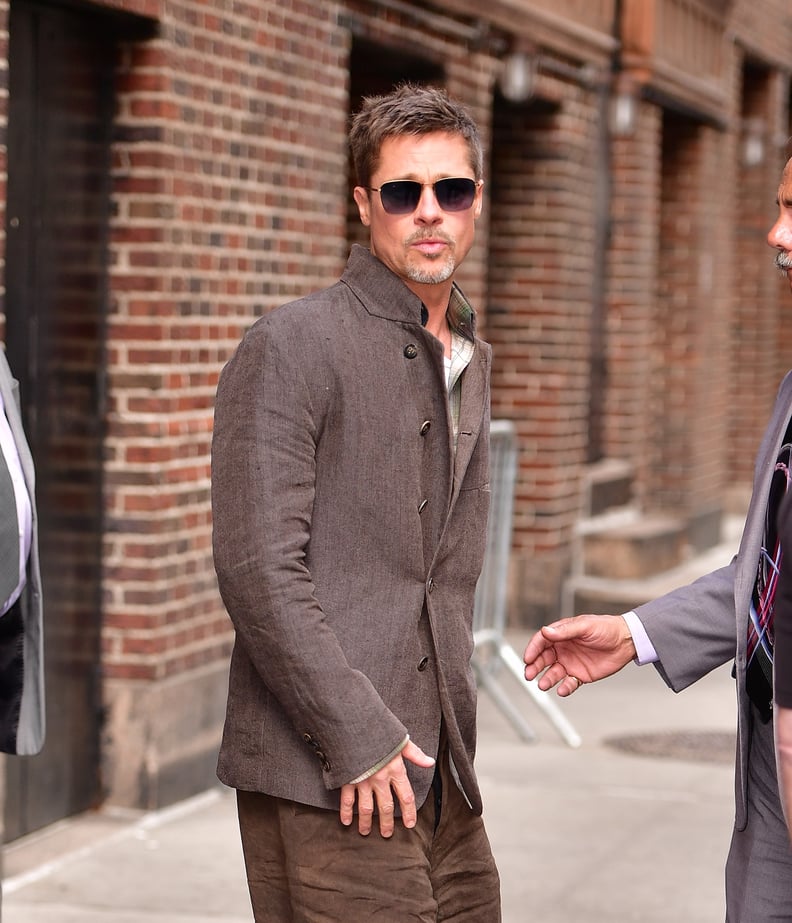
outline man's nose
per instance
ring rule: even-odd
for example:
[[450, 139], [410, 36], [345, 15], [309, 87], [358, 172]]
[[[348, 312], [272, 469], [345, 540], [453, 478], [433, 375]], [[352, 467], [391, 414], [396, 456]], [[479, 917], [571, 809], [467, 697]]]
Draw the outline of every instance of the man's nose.
[[767, 236], [767, 242], [769, 246], [775, 249], [784, 250], [792, 249], [792, 229], [790, 229], [790, 222], [780, 217], [770, 229]]
[[433, 186], [429, 185], [424, 185], [421, 191], [421, 194], [415, 214], [417, 219], [425, 221], [437, 221], [442, 215], [442, 210], [437, 200]]

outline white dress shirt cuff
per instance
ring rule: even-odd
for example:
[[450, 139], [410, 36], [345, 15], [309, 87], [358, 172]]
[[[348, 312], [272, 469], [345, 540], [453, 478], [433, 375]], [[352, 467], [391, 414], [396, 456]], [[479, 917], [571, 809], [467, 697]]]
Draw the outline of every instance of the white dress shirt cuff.
[[622, 614], [626, 622], [634, 643], [636, 651], [636, 656], [633, 661], [639, 665], [658, 662], [659, 658], [655, 649], [647, 634], [645, 629], [639, 618], [633, 610]]

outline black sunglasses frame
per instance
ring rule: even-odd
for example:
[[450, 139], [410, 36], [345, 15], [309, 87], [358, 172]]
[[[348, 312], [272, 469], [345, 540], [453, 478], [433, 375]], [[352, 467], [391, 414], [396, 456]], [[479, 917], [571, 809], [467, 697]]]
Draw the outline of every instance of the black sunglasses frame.
[[413, 213], [418, 206], [424, 187], [431, 187], [440, 208], [444, 211], [453, 213], [465, 211], [473, 205], [479, 182], [467, 177], [449, 177], [425, 184], [410, 180], [395, 180], [384, 183], [379, 187], [366, 187], [369, 191], [378, 192], [385, 212], [392, 215], [407, 215]]

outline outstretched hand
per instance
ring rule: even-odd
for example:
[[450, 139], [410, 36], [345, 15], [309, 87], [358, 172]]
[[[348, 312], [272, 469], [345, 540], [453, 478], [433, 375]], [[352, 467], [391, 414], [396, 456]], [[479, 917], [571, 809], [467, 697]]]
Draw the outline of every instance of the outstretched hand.
[[395, 806], [394, 797], [398, 799], [403, 825], [408, 828], [414, 827], [417, 819], [417, 812], [414, 793], [406, 772], [405, 759], [424, 768], [434, 767], [435, 761], [411, 741], [408, 741], [400, 753], [375, 774], [361, 782], [346, 784], [341, 788], [340, 819], [345, 826], [350, 826], [353, 821], [355, 801], [358, 809], [358, 829], [360, 834], [367, 835], [371, 832], [375, 807], [379, 816], [379, 827], [381, 835], [386, 838], [392, 836], [395, 825]]
[[609, 676], [617, 672], [633, 659], [636, 653], [631, 634], [624, 617], [611, 615], [582, 615], [571, 618], [562, 619], [540, 629], [527, 645], [524, 655], [526, 680], [538, 679], [539, 688], [546, 691], [557, 685], [557, 694], [562, 697], [570, 695], [583, 685]]

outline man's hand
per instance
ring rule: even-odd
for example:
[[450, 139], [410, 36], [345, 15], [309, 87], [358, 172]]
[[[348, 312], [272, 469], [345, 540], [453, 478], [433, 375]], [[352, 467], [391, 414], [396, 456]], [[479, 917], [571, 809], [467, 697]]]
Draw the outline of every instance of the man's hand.
[[526, 680], [538, 678], [539, 688], [546, 691], [557, 685], [558, 696], [569, 696], [585, 683], [596, 681], [616, 673], [635, 657], [635, 647], [626, 622], [621, 616], [605, 615], [582, 615], [571, 618], [562, 619], [540, 629], [529, 642], [524, 654]]
[[387, 839], [392, 835], [395, 823], [394, 817], [395, 811], [394, 797], [398, 799], [404, 827], [414, 828], [417, 818], [414, 793], [408, 778], [404, 760], [408, 760], [416, 765], [428, 768], [434, 766], [435, 761], [409, 740], [398, 756], [369, 778], [359, 783], [344, 785], [341, 790], [340, 819], [345, 826], [352, 825], [356, 798], [358, 809], [358, 828], [361, 835], [368, 835], [372, 829], [374, 809], [378, 810], [380, 834]]

